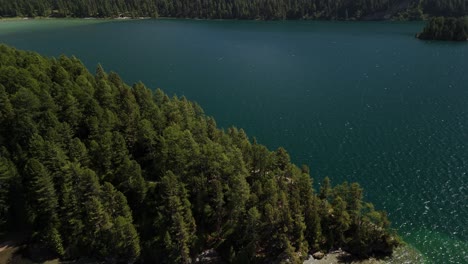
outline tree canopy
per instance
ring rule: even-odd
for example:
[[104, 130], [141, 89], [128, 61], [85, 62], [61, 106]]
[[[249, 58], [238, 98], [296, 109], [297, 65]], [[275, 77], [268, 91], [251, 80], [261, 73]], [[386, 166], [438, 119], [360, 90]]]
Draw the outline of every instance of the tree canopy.
[[446, 18], [444, 17], [437, 17], [431, 19], [427, 24], [421, 33], [417, 34], [417, 38], [428, 40], [437, 40], [460, 41], [468, 41], [468, 18], [454, 18], [450, 17]]
[[49, 17], [117, 17], [121, 16], [134, 17], [160, 17], [231, 19], [324, 19], [357, 20], [366, 19], [370, 20], [395, 18], [402, 19], [421, 19], [424, 13], [433, 16], [437, 15], [450, 16], [459, 16], [468, 15], [468, 0], [202, 0], [98, 0], [94, 1], [80, 0], [0, 0], [0, 16], [9, 17], [34, 17], [38, 16]]
[[27, 236], [29, 247], [40, 248], [62, 259], [87, 257], [110, 262], [173, 263], [191, 263], [205, 250], [216, 251], [225, 262], [242, 263], [300, 262], [311, 252], [341, 247], [357, 255], [390, 254], [399, 241], [384, 212], [374, 210], [373, 206], [363, 200], [363, 191], [359, 185], [346, 183], [333, 187], [327, 177], [318, 193], [314, 191], [308, 167], [299, 168], [291, 163], [288, 153], [282, 148], [272, 151], [248, 138], [242, 129], [232, 128], [220, 130], [213, 119], [206, 116], [200, 106], [182, 97], [170, 97], [159, 90], [150, 90], [140, 82], [128, 87], [116, 73], [107, 73], [99, 66], [93, 76], [76, 57], [45, 58], [35, 53], [20, 51], [0, 44], [0, 233], [21, 232]]

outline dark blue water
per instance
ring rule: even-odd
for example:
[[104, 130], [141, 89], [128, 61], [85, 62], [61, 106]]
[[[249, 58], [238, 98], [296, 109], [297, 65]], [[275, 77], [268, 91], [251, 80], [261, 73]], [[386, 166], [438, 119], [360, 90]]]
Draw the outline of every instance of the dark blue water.
[[0, 22], [0, 41], [22, 49], [31, 49], [46, 55], [77, 55], [92, 71], [99, 62], [108, 70], [116, 71], [128, 82], [144, 81], [151, 88], [161, 88], [170, 94], [183, 95], [198, 102], [222, 127], [235, 126], [244, 128], [250, 136], [273, 149], [279, 146], [285, 146], [296, 164], [309, 164], [316, 183], [328, 175], [336, 184], [345, 181], [358, 181], [365, 189], [366, 195], [378, 208], [387, 210], [393, 225], [407, 242], [422, 252], [430, 263], [468, 263], [468, 43], [421, 42], [413, 37], [424, 26], [420, 23], [390, 23], [207, 21], [170, 20], [118, 21], [93, 21], [56, 20]]

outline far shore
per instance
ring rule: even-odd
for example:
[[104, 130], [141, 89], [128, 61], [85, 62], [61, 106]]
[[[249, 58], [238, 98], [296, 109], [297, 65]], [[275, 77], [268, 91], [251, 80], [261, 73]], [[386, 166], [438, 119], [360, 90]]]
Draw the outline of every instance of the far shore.
[[83, 20], [146, 20], [150, 19], [159, 20], [188, 20], [227, 21], [322, 21], [345, 22], [383, 22], [381, 21], [395, 22], [406, 21], [393, 18], [385, 19], [365, 20], [367, 19], [360, 20], [352, 19], [346, 20], [340, 19], [336, 20], [328, 19], [322, 19], [318, 18], [314, 19], [279, 19], [267, 20], [258, 18], [254, 19], [224, 19], [208, 18], [174, 17], [131, 17], [126, 16], [112, 17], [74, 17], [70, 16], [64, 17], [52, 16], [44, 17], [40, 16], [34, 17], [0, 17], [0, 22], [5, 21], [33, 20], [52, 20], [56, 19]]
[[166, 18], [138, 17], [0, 17], [0, 22], [3, 21], [12, 21], [33, 20], [53, 20], [57, 19], [74, 20], [136, 20], [157, 19], [166, 19]]

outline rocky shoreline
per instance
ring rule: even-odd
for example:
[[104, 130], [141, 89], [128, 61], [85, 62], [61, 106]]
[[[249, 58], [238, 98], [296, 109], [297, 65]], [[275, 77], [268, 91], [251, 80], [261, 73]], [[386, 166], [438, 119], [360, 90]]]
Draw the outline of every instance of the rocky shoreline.
[[394, 253], [390, 256], [381, 258], [377, 258], [373, 257], [366, 259], [358, 259], [353, 256], [349, 253], [341, 249], [336, 250], [326, 253], [320, 252], [321, 254], [314, 253], [313, 255], [309, 255], [309, 258], [302, 264], [331, 264], [348, 263], [371, 264], [395, 264], [418, 263], [425, 263], [425, 259], [421, 253], [414, 248], [408, 245], [404, 245], [395, 249]]

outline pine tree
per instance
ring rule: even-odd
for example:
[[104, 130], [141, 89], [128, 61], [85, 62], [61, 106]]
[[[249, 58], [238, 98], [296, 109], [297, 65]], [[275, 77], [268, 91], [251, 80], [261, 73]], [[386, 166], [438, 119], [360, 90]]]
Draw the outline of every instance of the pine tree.
[[328, 199], [331, 193], [331, 188], [330, 179], [327, 177], [325, 177], [320, 187], [320, 190], [319, 195], [320, 199], [324, 200]]
[[113, 256], [117, 257], [119, 261], [127, 263], [131, 263], [135, 262], [138, 258], [140, 254], [140, 249], [138, 233], [132, 223], [127, 219], [121, 216], [119, 216], [114, 220], [114, 224], [112, 228], [112, 239], [108, 242], [115, 242], [111, 251]]
[[165, 230], [165, 232], [160, 234], [161, 236], [160, 241], [164, 242], [164, 250], [168, 257], [167, 259], [169, 262], [180, 263], [190, 263], [190, 249], [194, 241], [195, 227], [195, 222], [192, 216], [190, 207], [191, 207], [186, 190], [182, 183], [178, 180], [176, 175], [169, 171], [161, 180], [160, 187], [160, 204], [159, 213], [162, 218], [156, 224], [156, 228], [162, 231]]
[[[7, 231], [28, 233], [31, 246], [45, 249], [68, 260], [87, 256], [98, 261], [121, 263], [154, 263], [188, 263], [207, 248], [226, 260], [240, 263], [301, 262], [308, 251], [341, 246], [355, 254], [365, 256], [375, 253], [389, 253], [400, 242], [390, 228], [387, 216], [362, 201], [362, 189], [356, 184], [341, 184], [332, 189], [329, 178], [325, 179], [317, 196], [314, 191], [307, 167], [299, 168], [292, 164], [286, 151], [281, 148], [274, 152], [248, 138], [241, 129], [219, 130], [212, 118], [206, 117], [199, 105], [182, 98], [170, 98], [160, 90], [153, 92], [140, 83], [129, 88], [116, 73], [106, 74], [100, 66], [95, 77], [75, 58], [46, 59], [34, 53], [18, 51], [0, 44], [0, 227]], [[98, 6], [83, 9], [68, 1], [58, 1], [63, 14], [97, 12]], [[234, 16], [232, 9], [249, 17], [249, 3], [237, 10], [234, 3], [216, 5], [222, 16]], [[120, 8], [144, 10], [150, 2], [126, 7], [127, 1], [115, 1], [119, 7], [107, 6], [105, 10], [111, 14]], [[285, 8], [276, 2], [270, 4], [268, 17], [285, 17]], [[191, 15], [193, 11], [168, 2], [164, 12], [178, 12], [182, 15]], [[4, 6], [0, 0], [0, 11]]]
[[25, 186], [27, 186], [27, 193], [29, 209], [29, 216], [35, 229], [39, 230], [39, 240], [45, 241], [43, 243], [60, 256], [64, 254], [61, 237], [57, 230], [58, 222], [58, 216], [57, 212], [58, 206], [58, 202], [51, 175], [49, 173], [43, 165], [37, 159], [30, 159], [26, 164], [24, 169], [25, 177]]
[[2, 124], [0, 128], [0, 129], [4, 129], [4, 124], [7, 122], [11, 121], [11, 120], [14, 116], [13, 106], [12, 105], [10, 101], [7, 93], [4, 86], [0, 83], [0, 124]]
[[351, 223], [350, 217], [346, 209], [346, 202], [339, 196], [334, 198], [332, 205], [333, 210], [332, 219], [332, 225], [334, 229], [334, 235], [333, 240], [339, 246], [340, 246], [346, 243], [345, 232], [348, 230]]
[[3, 234], [6, 229], [6, 225], [9, 219], [10, 213], [10, 206], [13, 204], [10, 197], [12, 196], [10, 192], [11, 192], [12, 186], [15, 182], [17, 176], [16, 169], [13, 163], [9, 159], [0, 156], [0, 234]]

